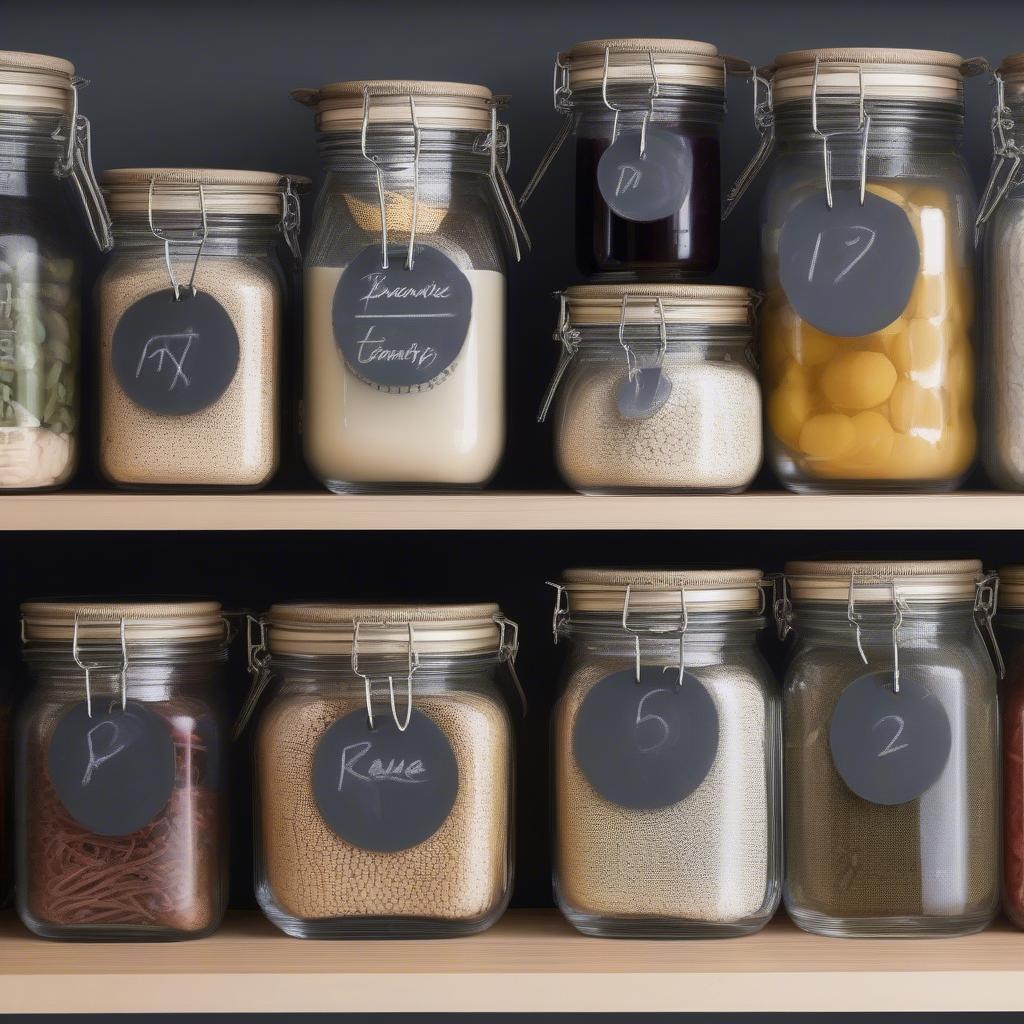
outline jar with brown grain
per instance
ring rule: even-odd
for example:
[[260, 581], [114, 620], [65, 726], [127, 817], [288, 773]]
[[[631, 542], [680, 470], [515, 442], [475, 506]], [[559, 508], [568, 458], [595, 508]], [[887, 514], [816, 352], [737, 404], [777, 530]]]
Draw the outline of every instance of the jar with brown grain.
[[794, 922], [808, 931], [833, 936], [934, 936], [966, 934], [985, 927], [998, 909], [1000, 846], [999, 803], [999, 729], [992, 624], [994, 581], [975, 560], [800, 562], [786, 566], [787, 595], [777, 604], [782, 631], [797, 634], [784, 685], [786, 908]]
[[116, 252], [97, 284], [100, 319], [100, 467], [107, 479], [126, 488], [255, 489], [267, 483], [278, 468], [280, 445], [282, 344], [288, 289], [278, 250], [283, 242], [298, 256], [299, 194], [309, 181], [267, 172], [145, 168], [107, 171], [102, 179], [115, 226]]
[[568, 638], [571, 648], [553, 718], [554, 869], [556, 900], [569, 921], [584, 934], [614, 937], [713, 937], [749, 934], [764, 926], [777, 908], [781, 892], [780, 767], [781, 742], [779, 690], [754, 640], [764, 625], [765, 601], [761, 573], [755, 570], [631, 570], [581, 569], [567, 571], [558, 586], [554, 636]]
[[470, 934], [491, 926], [509, 902], [512, 879], [513, 738], [509, 713], [496, 681], [499, 668], [514, 662], [518, 631], [493, 604], [455, 606], [277, 605], [261, 623], [261, 639], [250, 643], [250, 660], [256, 672], [252, 700], [270, 686], [255, 732], [257, 897], [267, 917], [285, 932], [298, 937], [437, 937]]
[[183, 939], [206, 936], [221, 923], [227, 897], [227, 848], [224, 714], [220, 681], [227, 655], [226, 626], [219, 604], [211, 602], [123, 603], [48, 602], [23, 605], [24, 652], [35, 683], [19, 715], [16, 732], [16, 893], [18, 914], [29, 929], [46, 938], [106, 941]]

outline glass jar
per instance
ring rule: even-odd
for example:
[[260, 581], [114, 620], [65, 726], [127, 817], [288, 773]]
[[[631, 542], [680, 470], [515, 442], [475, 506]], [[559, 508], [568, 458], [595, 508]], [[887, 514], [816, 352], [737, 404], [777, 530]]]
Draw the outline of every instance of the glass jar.
[[996, 74], [997, 104], [992, 118], [994, 153], [991, 175], [982, 200], [978, 218], [979, 229], [984, 228], [986, 323], [983, 457], [988, 474], [998, 487], [1016, 491], [1024, 490], [1024, 275], [1024, 178], [1019, 147], [1024, 146], [1024, 53], [1005, 58]]
[[572, 286], [563, 293], [555, 337], [562, 345], [561, 356], [539, 416], [543, 421], [557, 391], [554, 431], [555, 456], [563, 480], [579, 492], [596, 494], [658, 492], [740, 492], [750, 484], [760, 468], [762, 456], [762, 419], [760, 390], [752, 351], [755, 293], [740, 287], [701, 285], [612, 285]]
[[557, 903], [570, 922], [585, 935], [625, 937], [708, 937], [747, 934], [765, 926], [778, 905], [781, 888], [780, 777], [780, 704], [777, 686], [754, 641], [764, 624], [761, 576], [757, 570], [644, 571], [588, 569], [567, 571], [557, 589], [554, 638], [569, 637], [571, 648], [553, 718], [554, 883]]
[[96, 604], [98, 603], [29, 603], [22, 607], [23, 648], [35, 684], [18, 715], [16, 768], [17, 910], [24, 924], [37, 935], [53, 939], [154, 940], [197, 938], [213, 932], [222, 919], [227, 896], [226, 745], [221, 681], [227, 654], [227, 629], [218, 604], [211, 602]]
[[679, 279], [710, 273], [718, 266], [720, 238], [720, 161], [719, 128], [725, 113], [726, 60], [712, 44], [687, 40], [620, 38], [580, 42], [556, 58], [554, 105], [565, 121], [521, 200], [525, 203], [570, 133], [576, 143], [576, 261], [581, 272], [637, 279]]
[[299, 193], [309, 181], [266, 172], [145, 168], [108, 171], [101, 178], [111, 211], [117, 247], [97, 286], [100, 323], [100, 468], [109, 481], [128, 488], [260, 488], [275, 474], [279, 459], [281, 337], [285, 321], [286, 277], [277, 256], [282, 238], [298, 256]]
[[975, 370], [970, 333], [975, 318], [972, 232], [975, 210], [971, 183], [960, 150], [964, 116], [962, 78], [972, 68], [956, 55], [917, 50], [829, 49], [785, 54], [775, 60], [768, 96], [757, 117], [766, 132], [758, 158], [741, 180], [745, 184], [775, 148], [761, 216], [762, 265], [766, 300], [761, 312], [761, 365], [767, 404], [767, 447], [773, 469], [787, 489], [811, 493], [863, 491], [941, 491], [956, 488], [972, 465], [977, 441], [973, 410]]
[[72, 180], [84, 206], [97, 244], [105, 251], [112, 245], [109, 221], [91, 166], [89, 121], [78, 113], [78, 79], [73, 65], [63, 59], [35, 54], [0, 51], [0, 491], [57, 489], [69, 480], [77, 466], [79, 411], [80, 258], [77, 225], [66, 180]]
[[997, 679], [985, 640], [992, 637], [993, 586], [977, 561], [936, 562], [799, 562], [785, 568], [789, 594], [778, 605], [783, 636], [792, 628], [797, 635], [784, 685], [784, 791], [786, 854], [785, 900], [789, 916], [803, 929], [832, 937], [962, 935], [985, 927], [998, 909], [1000, 856]]
[[260, 623], [260, 640], [249, 643], [255, 675], [252, 703], [271, 685], [255, 731], [257, 899], [270, 920], [289, 935], [300, 937], [439, 937], [472, 934], [492, 925], [510, 899], [513, 867], [513, 737], [510, 716], [496, 682], [499, 664], [513, 664], [518, 632], [495, 605], [427, 606], [278, 605]]
[[1024, 928], [1024, 566], [1010, 566], [999, 570], [999, 639], [1006, 658], [1006, 668], [1002, 695], [1003, 821], [1003, 909], [1011, 921], [1019, 928]]
[[328, 172], [318, 200], [305, 266], [306, 323], [305, 450], [310, 467], [332, 492], [470, 488], [483, 486], [497, 469], [505, 444], [505, 264], [500, 240], [503, 230], [519, 259], [518, 211], [504, 175], [509, 153], [507, 128], [496, 119], [500, 101], [485, 87], [444, 82], [345, 82], [293, 94], [316, 110], [321, 158]]

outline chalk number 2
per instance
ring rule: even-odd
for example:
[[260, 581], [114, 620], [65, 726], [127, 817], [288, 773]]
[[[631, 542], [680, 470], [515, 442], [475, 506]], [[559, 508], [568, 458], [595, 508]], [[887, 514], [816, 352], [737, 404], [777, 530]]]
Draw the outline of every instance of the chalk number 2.
[[884, 757], [909, 747], [909, 743], [898, 743], [905, 727], [904, 718], [894, 714], [890, 714], [883, 717], [874, 724], [873, 729], [877, 730], [887, 723], [895, 723], [895, 731], [883, 748], [875, 755], [879, 758]]

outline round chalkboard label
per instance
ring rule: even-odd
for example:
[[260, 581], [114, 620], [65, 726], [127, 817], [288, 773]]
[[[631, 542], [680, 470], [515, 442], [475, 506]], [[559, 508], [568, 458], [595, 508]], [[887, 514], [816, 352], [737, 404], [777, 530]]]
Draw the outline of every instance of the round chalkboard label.
[[901, 671], [899, 693], [894, 692], [892, 672], [878, 672], [859, 677], [844, 689], [834, 709], [830, 725], [829, 740], [833, 761], [841, 777], [855, 794], [875, 804], [898, 805], [917, 798], [930, 788], [943, 772], [951, 750], [951, 728], [945, 709], [937, 697], [925, 685]]
[[130, 703], [122, 710], [119, 700], [110, 705], [94, 701], [91, 718], [84, 702], [75, 705], [59, 720], [48, 745], [47, 762], [48, 775], [64, 807], [77, 823], [95, 834], [109, 836], [128, 835], [145, 826], [167, 806], [175, 783], [175, 752], [169, 726], [164, 720], [140, 704]]
[[672, 391], [672, 381], [657, 367], [640, 369], [631, 377], [627, 374], [620, 383], [617, 392], [617, 405], [619, 413], [624, 419], [644, 419], [654, 415], [667, 403]]
[[335, 340], [348, 367], [359, 379], [383, 391], [401, 393], [433, 388], [450, 376], [466, 340], [472, 313], [473, 298], [471, 285], [465, 274], [447, 255], [429, 245], [416, 246], [413, 270], [406, 269], [404, 251], [392, 259], [388, 270], [381, 267], [381, 246], [366, 247], [345, 269], [338, 282], [333, 303], [333, 324]]
[[781, 282], [790, 303], [799, 316], [827, 334], [843, 337], [857, 337], [874, 333], [896, 320], [908, 306], [920, 264], [920, 250], [914, 230], [903, 208], [868, 191], [861, 206], [858, 187], [838, 184], [833, 191], [834, 206], [829, 210], [824, 192], [816, 192], [798, 203], [784, 220], [779, 241], [779, 269]]
[[643, 667], [638, 685], [634, 670], [623, 670], [604, 677], [588, 692], [580, 707], [573, 731], [573, 753], [586, 778], [601, 797], [621, 806], [639, 809], [658, 809], [676, 804], [693, 792], [706, 778], [718, 749], [719, 730], [717, 710], [703, 683], [687, 672], [680, 687], [677, 668]]
[[222, 396], [235, 376], [239, 361], [239, 339], [232, 321], [220, 303], [202, 290], [193, 296], [183, 289], [181, 299], [176, 302], [169, 288], [146, 296], [130, 306], [117, 323], [112, 337], [112, 364], [119, 386], [139, 406], [159, 415], [188, 415], [207, 408]]
[[341, 839], [364, 849], [387, 852], [410, 848], [426, 840], [442, 826], [454, 804], [459, 786], [458, 766], [448, 740], [433, 721], [414, 708], [406, 731], [399, 731], [390, 715], [378, 715], [371, 730], [365, 711], [355, 711], [336, 721], [321, 737], [313, 761], [313, 791], [319, 811], [327, 824]]
[[650, 124], [647, 128], [644, 151], [641, 157], [641, 132], [637, 130], [623, 130], [601, 156], [597, 168], [597, 183], [605, 203], [617, 216], [631, 221], [650, 222], [673, 216], [682, 208], [689, 194], [692, 180], [692, 153], [687, 139]]

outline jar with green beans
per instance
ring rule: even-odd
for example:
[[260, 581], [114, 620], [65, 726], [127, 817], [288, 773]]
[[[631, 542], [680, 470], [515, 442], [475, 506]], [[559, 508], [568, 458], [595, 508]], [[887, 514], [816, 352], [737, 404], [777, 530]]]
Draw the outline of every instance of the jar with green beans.
[[111, 247], [109, 220], [89, 162], [89, 124], [78, 112], [77, 81], [72, 64], [50, 56], [0, 51], [0, 491], [49, 489], [63, 485], [73, 473], [77, 459], [79, 343], [79, 264], [76, 220], [65, 179], [71, 179], [86, 208], [95, 239], [103, 250]]

